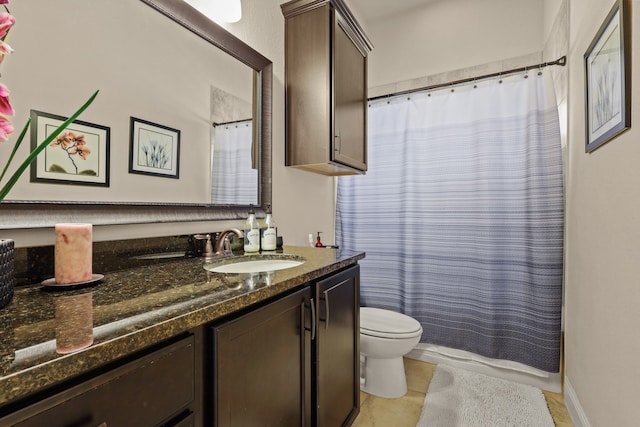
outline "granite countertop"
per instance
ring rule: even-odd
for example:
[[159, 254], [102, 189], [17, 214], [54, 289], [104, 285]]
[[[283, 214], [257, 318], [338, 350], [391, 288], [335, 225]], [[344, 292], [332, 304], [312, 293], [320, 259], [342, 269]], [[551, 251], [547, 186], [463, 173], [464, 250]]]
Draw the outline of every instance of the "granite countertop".
[[0, 407], [65, 380], [81, 374], [193, 328], [216, 320], [352, 264], [363, 258], [365, 253], [322, 248], [298, 247], [284, 247], [283, 254], [302, 256], [307, 262], [297, 267], [266, 273], [225, 275], [206, 271], [201, 258], [180, 259], [168, 262], [150, 261], [149, 265], [104, 274], [103, 281], [83, 288], [63, 290], [35, 285], [17, 288], [12, 302], [0, 311]]

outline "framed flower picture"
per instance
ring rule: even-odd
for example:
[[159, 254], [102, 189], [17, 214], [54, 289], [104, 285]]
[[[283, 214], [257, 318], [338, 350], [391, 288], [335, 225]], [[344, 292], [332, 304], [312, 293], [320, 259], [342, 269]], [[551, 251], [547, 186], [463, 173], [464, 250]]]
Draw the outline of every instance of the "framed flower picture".
[[[31, 165], [31, 182], [42, 182], [60, 184], [102, 186], [109, 187], [110, 128], [92, 123], [76, 120], [69, 125], [39, 154]], [[31, 110], [31, 150], [35, 149], [40, 141], [45, 139], [68, 119], [64, 117], [35, 110]]]
[[586, 84], [586, 103], [586, 153], [591, 152], [631, 127], [631, 76], [630, 13], [629, 0], [618, 0], [613, 7], [598, 31], [595, 37], [584, 55]]
[[157, 124], [137, 118], [131, 116], [130, 123], [130, 157], [129, 172], [134, 173], [179, 179], [180, 130]]

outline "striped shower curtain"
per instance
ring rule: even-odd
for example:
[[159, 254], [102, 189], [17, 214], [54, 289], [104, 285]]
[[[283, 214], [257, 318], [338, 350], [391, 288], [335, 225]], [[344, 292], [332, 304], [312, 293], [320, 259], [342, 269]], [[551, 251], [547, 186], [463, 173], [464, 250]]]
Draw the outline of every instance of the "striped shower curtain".
[[366, 252], [361, 274], [361, 305], [391, 309], [415, 317], [423, 326], [423, 342], [469, 351], [488, 357], [515, 361], [549, 372], [559, 371], [563, 258], [563, 170], [558, 116], [551, 80], [532, 72], [527, 79], [520, 75], [450, 89], [373, 101], [369, 110], [369, 172], [364, 176], [339, 177], [337, 196], [336, 238], [341, 248]]
[[214, 126], [212, 142], [213, 146], [211, 200], [212, 204], [241, 205], [258, 204], [258, 170], [252, 168], [252, 119], [244, 121], [218, 125]]

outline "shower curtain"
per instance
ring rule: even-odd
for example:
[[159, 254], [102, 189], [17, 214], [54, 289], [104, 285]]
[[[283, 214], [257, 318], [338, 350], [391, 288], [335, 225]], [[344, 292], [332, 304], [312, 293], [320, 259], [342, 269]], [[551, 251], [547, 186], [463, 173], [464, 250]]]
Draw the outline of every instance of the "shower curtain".
[[369, 172], [363, 176], [339, 177], [337, 194], [336, 237], [341, 249], [366, 251], [361, 270], [361, 304], [399, 311], [417, 319], [425, 329], [420, 341], [468, 351], [488, 357], [516, 361], [551, 373], [559, 371], [563, 257], [563, 171], [558, 114], [551, 81], [536, 72], [526, 77], [520, 75], [437, 91], [372, 101], [369, 110]]
[[250, 118], [249, 120], [227, 124], [215, 125], [213, 134], [211, 202], [215, 204], [242, 205], [258, 204], [258, 170], [252, 168], [252, 122]]

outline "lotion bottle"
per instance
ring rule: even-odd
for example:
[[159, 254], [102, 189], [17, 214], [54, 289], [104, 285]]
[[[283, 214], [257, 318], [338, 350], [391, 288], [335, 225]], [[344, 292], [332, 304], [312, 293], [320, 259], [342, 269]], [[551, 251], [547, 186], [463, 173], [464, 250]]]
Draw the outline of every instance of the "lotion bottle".
[[276, 242], [277, 230], [273, 219], [270, 205], [267, 205], [266, 217], [264, 223], [264, 227], [262, 230], [261, 242], [261, 246], [262, 250], [271, 251], [276, 250]]
[[244, 226], [244, 251], [249, 253], [256, 252], [260, 251], [260, 231], [259, 224], [255, 216], [255, 212], [252, 204], [250, 207], [249, 214]]

